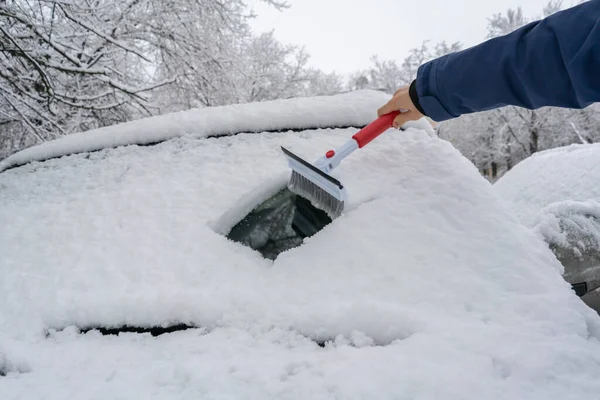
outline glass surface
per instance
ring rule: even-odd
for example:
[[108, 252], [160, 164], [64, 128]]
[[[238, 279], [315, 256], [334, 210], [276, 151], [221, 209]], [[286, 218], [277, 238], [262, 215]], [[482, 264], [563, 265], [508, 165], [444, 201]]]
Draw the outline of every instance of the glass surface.
[[227, 236], [231, 240], [241, 243], [258, 251], [266, 258], [273, 260], [282, 252], [301, 245], [304, 238], [314, 235], [325, 226], [331, 222], [331, 218], [323, 211], [314, 207], [308, 200], [296, 195], [286, 188], [261, 204], [251, 212], [235, 226], [231, 230]]

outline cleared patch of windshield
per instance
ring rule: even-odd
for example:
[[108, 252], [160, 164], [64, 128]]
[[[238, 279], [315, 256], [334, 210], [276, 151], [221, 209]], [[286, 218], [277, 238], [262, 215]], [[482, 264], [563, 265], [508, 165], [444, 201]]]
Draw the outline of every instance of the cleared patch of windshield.
[[231, 230], [227, 236], [229, 239], [242, 244], [260, 252], [264, 258], [275, 260], [279, 254], [287, 250], [300, 246], [305, 238], [312, 236], [318, 232], [331, 222], [331, 218], [323, 211], [314, 207], [308, 200], [294, 194], [286, 188], [260, 205], [251, 212], [236, 225]]

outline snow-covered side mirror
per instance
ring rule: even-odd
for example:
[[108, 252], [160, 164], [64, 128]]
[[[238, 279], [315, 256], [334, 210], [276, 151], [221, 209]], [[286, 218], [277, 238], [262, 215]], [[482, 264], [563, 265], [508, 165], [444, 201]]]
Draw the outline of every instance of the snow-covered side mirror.
[[535, 228], [543, 237], [564, 267], [564, 277], [566, 281], [572, 284], [577, 294], [581, 296], [594, 291], [600, 287], [600, 203], [596, 201], [579, 202], [575, 201], [565, 201], [551, 204], [543, 209], [538, 223]]

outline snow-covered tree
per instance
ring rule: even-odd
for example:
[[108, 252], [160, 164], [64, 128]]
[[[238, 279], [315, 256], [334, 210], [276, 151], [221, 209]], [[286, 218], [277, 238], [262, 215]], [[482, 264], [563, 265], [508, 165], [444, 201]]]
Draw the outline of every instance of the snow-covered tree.
[[408, 84], [410, 78], [404, 70], [393, 60], [381, 60], [376, 56], [371, 57], [372, 66], [368, 69], [367, 78], [370, 83], [371, 88], [384, 91], [388, 93], [393, 93], [400, 87]]
[[310, 80], [306, 83], [304, 95], [309, 96], [334, 95], [343, 91], [343, 80], [341, 76], [334, 72], [330, 73], [325, 73], [316, 69], [310, 69], [309, 72]]
[[488, 21], [488, 33], [487, 38], [493, 38], [508, 34], [525, 25], [529, 20], [523, 16], [522, 8], [518, 7], [517, 9], [508, 9], [505, 14], [499, 13], [492, 16]]
[[376, 55], [371, 57], [371, 61], [372, 65], [366, 70], [362, 71], [358, 71], [351, 75], [348, 84], [348, 90], [358, 90], [367, 88], [385, 91], [388, 93], [393, 93], [399, 88], [409, 84], [415, 79], [419, 66], [430, 60], [461, 49], [461, 43], [453, 43], [449, 45], [445, 42], [441, 42], [432, 47], [429, 45], [428, 41], [424, 41], [420, 47], [411, 49], [408, 56], [404, 58], [400, 66], [395, 60], [381, 60]]
[[222, 103], [238, 103], [262, 101], [301, 96], [324, 95], [337, 93], [341, 91], [341, 77], [334, 73], [328, 74], [308, 66], [309, 56], [303, 47], [282, 44], [274, 36], [272, 31], [251, 38], [244, 44], [240, 58], [242, 61], [230, 75], [235, 92], [235, 97], [231, 99], [223, 99]]
[[29, 140], [44, 141], [78, 129], [121, 122], [139, 113], [147, 113], [148, 92], [168, 82], [151, 81], [144, 72], [150, 60], [145, 51], [144, 43], [131, 34], [128, 18], [137, 1], [124, 3], [105, 0], [78, 2], [68, 2], [44, 0], [9, 0], [0, 3], [0, 79], [0, 119], [12, 127], [2, 133], [15, 131], [28, 136]]
[[[0, 145], [4, 154], [65, 134], [117, 123], [149, 115], [200, 107], [314, 94], [328, 94], [341, 91], [341, 78], [334, 74], [325, 74], [307, 66], [308, 55], [303, 49], [279, 43], [270, 32], [254, 37], [248, 23], [253, 16], [244, 0], [82, 0], [76, 1], [50, 0], [0, 0]], [[287, 3], [277, 0], [261, 0], [279, 9], [285, 8]]]

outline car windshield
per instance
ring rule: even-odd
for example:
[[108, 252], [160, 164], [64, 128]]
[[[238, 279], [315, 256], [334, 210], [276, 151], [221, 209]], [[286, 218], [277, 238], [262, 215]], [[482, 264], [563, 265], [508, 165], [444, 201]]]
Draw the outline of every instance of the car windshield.
[[282, 252], [301, 245], [304, 239], [315, 234], [331, 222], [331, 218], [323, 211], [314, 207], [308, 200], [294, 194], [289, 189], [284, 189], [271, 198], [264, 202], [252, 211], [235, 226], [231, 230], [227, 236], [231, 240], [241, 243], [258, 251], [266, 258], [273, 260]]

